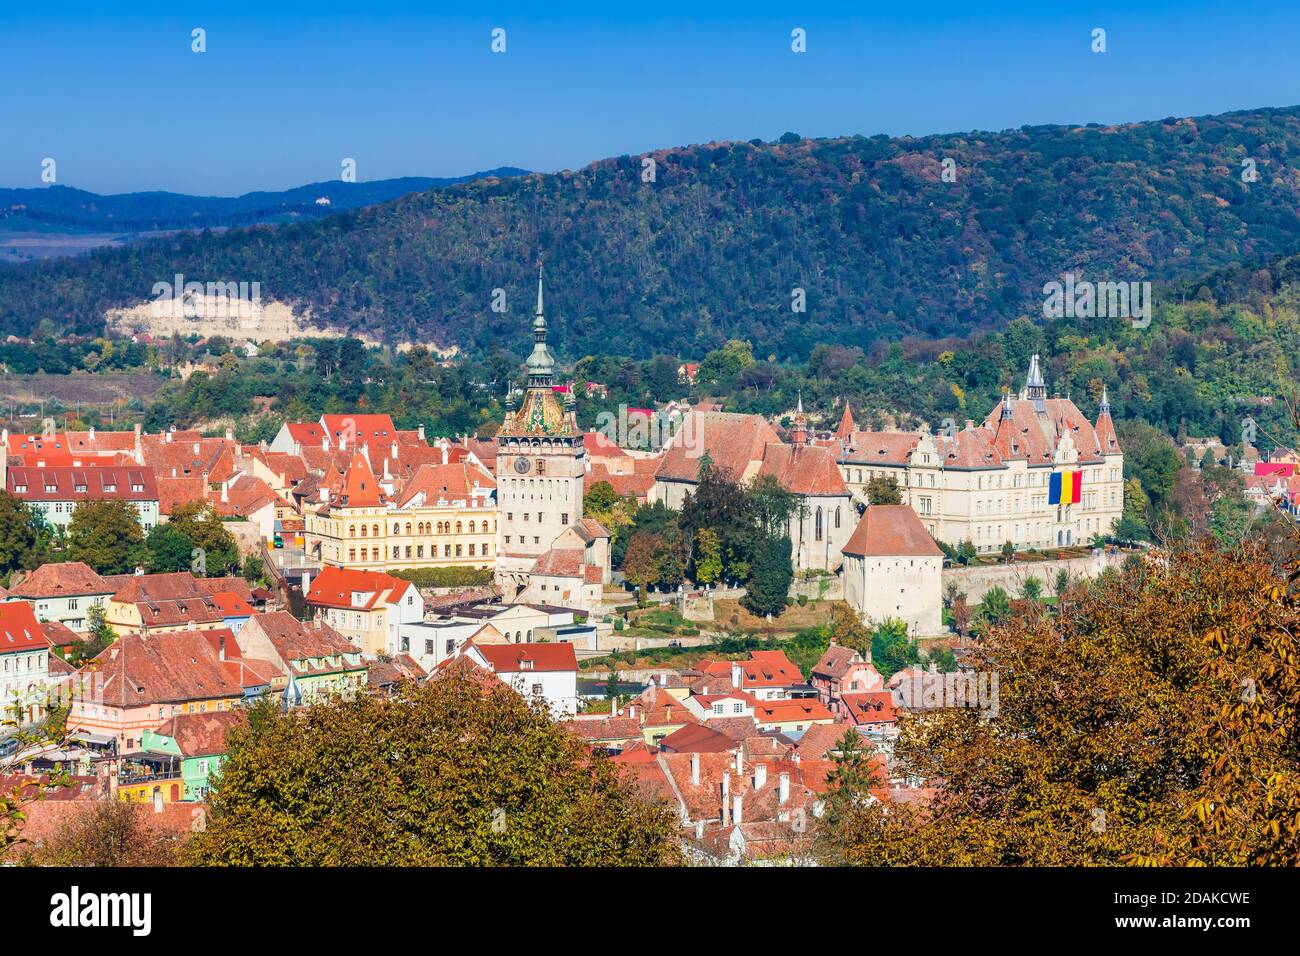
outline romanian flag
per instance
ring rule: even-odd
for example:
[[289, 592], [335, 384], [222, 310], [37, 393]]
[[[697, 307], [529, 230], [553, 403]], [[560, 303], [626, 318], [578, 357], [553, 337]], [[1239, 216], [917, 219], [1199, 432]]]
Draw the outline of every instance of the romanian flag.
[[1079, 503], [1080, 499], [1081, 473], [1077, 471], [1056, 473], [1050, 475], [1049, 490], [1049, 503], [1054, 505]]

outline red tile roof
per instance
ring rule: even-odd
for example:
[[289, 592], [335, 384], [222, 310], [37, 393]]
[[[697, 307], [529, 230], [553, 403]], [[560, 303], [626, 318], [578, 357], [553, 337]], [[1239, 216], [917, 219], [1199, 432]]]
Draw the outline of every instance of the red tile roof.
[[728, 471], [739, 480], [751, 464], [761, 461], [767, 444], [780, 444], [779, 436], [762, 416], [732, 413], [691, 411], [685, 415], [671, 445], [666, 450], [656, 472], [656, 478], [693, 482], [698, 479], [701, 459], [706, 452], [714, 466]]
[[398, 498], [398, 507], [405, 507], [418, 495], [422, 495], [425, 504], [432, 505], [442, 502], [467, 505], [483, 503], [496, 486], [495, 479], [483, 469], [466, 461], [452, 464], [421, 464], [407, 483]]
[[867, 508], [854, 531], [842, 549], [844, 554], [859, 556], [898, 556], [941, 557], [943, 553], [909, 505], [872, 505]]
[[[310, 587], [307, 597], [308, 604], [345, 609], [371, 610], [381, 602], [396, 603], [412, 585], [408, 581], [380, 572], [327, 566], [323, 568]], [[368, 595], [362, 604], [354, 604], [353, 593]]]
[[176, 715], [156, 728], [155, 733], [175, 739], [182, 756], [187, 758], [223, 755], [227, 752], [226, 738], [230, 730], [248, 725], [248, 715], [242, 710]]
[[233, 634], [225, 628], [212, 631], [184, 630], [122, 636], [82, 670], [82, 674], [92, 671], [102, 679], [103, 704], [117, 707], [136, 707], [155, 704], [235, 698], [242, 696], [243, 686], [220, 661], [211, 641], [224, 637], [228, 647], [235, 643]]
[[825, 446], [770, 444], [765, 449], [762, 464], [758, 473], [761, 476], [772, 475], [787, 490], [801, 496], [848, 496], [848, 491], [837, 463], [834, 449]]
[[15, 601], [0, 604], [0, 654], [18, 651], [28, 651], [48, 648], [49, 644], [30, 604], [24, 601]]
[[69, 562], [43, 564], [29, 574], [19, 583], [10, 587], [9, 592], [13, 596], [33, 599], [68, 596], [110, 595], [113, 588], [85, 562]]
[[33, 467], [19, 466], [8, 469], [7, 487], [10, 494], [25, 501], [113, 500], [138, 501], [158, 500], [158, 492], [153, 469], [139, 466], [78, 468], [72, 467]]
[[576, 655], [572, 643], [549, 643], [525, 644], [473, 644], [474, 648], [481, 654], [495, 673], [503, 673], [577, 671]]

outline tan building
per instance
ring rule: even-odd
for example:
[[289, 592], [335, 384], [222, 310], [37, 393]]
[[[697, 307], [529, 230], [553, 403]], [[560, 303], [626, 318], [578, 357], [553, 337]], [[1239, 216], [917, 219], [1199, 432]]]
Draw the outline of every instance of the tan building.
[[[933, 538], [954, 547], [969, 539], [980, 553], [998, 552], [1008, 540], [1019, 549], [1042, 549], [1090, 543], [1095, 534], [1110, 532], [1123, 513], [1123, 458], [1104, 392], [1096, 424], [1090, 423], [1070, 399], [1050, 398], [1035, 354], [1020, 398], [1005, 397], [979, 426], [968, 420], [963, 428], [946, 435], [869, 432], [855, 430], [848, 407], [836, 437], [838, 463], [847, 485], [861, 506], [866, 504], [866, 486], [873, 477], [894, 477], [905, 505], [909, 503]], [[1078, 484], [1078, 501], [1058, 501], [1055, 484]]]
[[365, 451], [354, 452], [349, 467], [331, 491], [328, 479], [320, 486], [327, 501], [319, 506], [304, 505], [306, 554], [330, 566], [385, 571], [423, 567], [491, 567], [494, 561], [497, 529], [496, 482], [486, 470], [472, 462], [421, 465], [407, 482], [374, 475]]
[[348, 641], [360, 647], [365, 655], [399, 654], [401, 624], [423, 621], [424, 603], [417, 588], [410, 582], [378, 572], [326, 567], [313, 581], [306, 598], [307, 603], [318, 619], [332, 627]]

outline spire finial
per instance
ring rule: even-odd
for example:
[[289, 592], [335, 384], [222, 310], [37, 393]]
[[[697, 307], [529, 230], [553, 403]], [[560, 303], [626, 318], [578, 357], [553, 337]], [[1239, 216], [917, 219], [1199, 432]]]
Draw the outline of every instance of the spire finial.
[[539, 254], [538, 261], [538, 284], [537, 295], [536, 316], [543, 316], [543, 260]]

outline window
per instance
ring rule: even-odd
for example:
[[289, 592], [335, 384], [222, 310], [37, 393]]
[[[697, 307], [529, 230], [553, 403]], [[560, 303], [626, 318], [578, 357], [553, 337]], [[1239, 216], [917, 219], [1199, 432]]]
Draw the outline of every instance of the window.
[[823, 530], [822, 523], [823, 517], [820, 505], [815, 511], [815, 518], [814, 537], [816, 541], [821, 541], [823, 537]]

